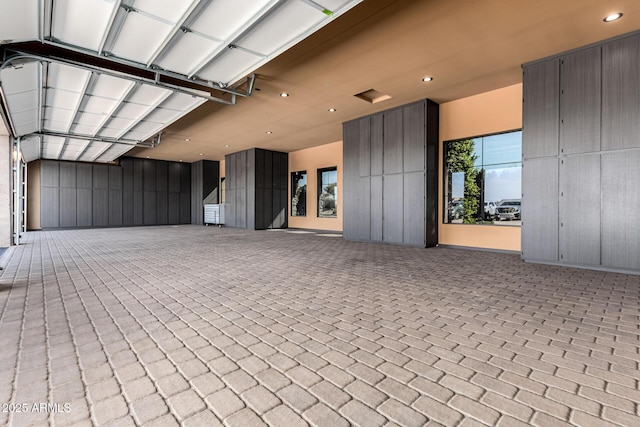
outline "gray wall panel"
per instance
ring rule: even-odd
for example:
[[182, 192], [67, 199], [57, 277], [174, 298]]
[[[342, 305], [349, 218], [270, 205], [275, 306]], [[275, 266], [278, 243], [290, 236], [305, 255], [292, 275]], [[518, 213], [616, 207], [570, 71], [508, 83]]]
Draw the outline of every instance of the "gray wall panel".
[[[256, 160], [256, 152], [263, 150], [251, 149], [244, 152], [246, 153], [245, 174], [246, 192], [244, 193], [246, 197], [245, 201], [246, 205], [245, 228], [252, 230], [257, 229], [256, 218], [256, 178], [260, 175], [258, 168], [264, 171], [264, 165], [262, 164], [258, 167]], [[266, 215], [268, 217], [271, 210], [271, 206], [268, 206]], [[260, 227], [265, 229], [266, 226]]]
[[41, 187], [59, 187], [60, 181], [59, 162], [53, 161], [48, 161], [44, 160], [40, 162], [41, 168]]
[[640, 141], [640, 34], [606, 44], [602, 48], [602, 103], [602, 150], [608, 150], [639, 147]]
[[164, 225], [168, 224], [168, 193], [165, 191], [157, 191], [156, 194], [157, 224], [160, 225]]
[[134, 215], [133, 219], [134, 221], [134, 225], [144, 225], [143, 197], [143, 192], [134, 190], [133, 195], [133, 211]]
[[[60, 219], [59, 217], [60, 227], [77, 227], [76, 218], [76, 188], [66, 188], [62, 187], [60, 190]], [[61, 172], [64, 170], [61, 167]], [[75, 167], [74, 169], [74, 176], [75, 174]]]
[[144, 171], [144, 163], [143, 159], [134, 159], [133, 166], [133, 177], [134, 191], [143, 191]]
[[180, 182], [181, 168], [179, 163], [169, 163], [168, 168], [168, 192], [180, 192]]
[[371, 174], [371, 152], [370, 148], [371, 132], [371, 119], [367, 117], [357, 121], [358, 129], [358, 134], [357, 138], [358, 144], [358, 169], [360, 177], [369, 177]]
[[559, 261], [558, 247], [559, 207], [558, 190], [559, 186], [558, 175], [558, 158], [552, 157], [526, 160], [523, 167], [522, 186], [523, 195], [522, 204], [522, 246], [523, 258], [527, 260], [550, 261], [555, 262]]
[[176, 192], [168, 192], [168, 224], [180, 224], [180, 193]]
[[383, 154], [384, 148], [383, 144], [384, 124], [384, 118], [383, 114], [377, 114], [370, 117], [371, 129], [370, 137], [371, 139], [370, 146], [371, 168], [371, 175], [373, 176], [382, 175], [383, 171]]
[[109, 173], [109, 190], [122, 190], [123, 186], [122, 179], [123, 181], [122, 169], [121, 167], [113, 166], [108, 167]]
[[157, 206], [156, 191], [143, 191], [143, 219], [144, 225], [157, 225]]
[[235, 214], [236, 220], [236, 227], [241, 228], [247, 228], [247, 211], [246, 213], [247, 199], [246, 188], [243, 188], [236, 190], [236, 210]]
[[143, 187], [144, 191], [156, 191], [156, 161], [148, 159], [142, 160], [143, 164]]
[[559, 58], [543, 62], [525, 66], [523, 74], [523, 96], [524, 100], [523, 109], [523, 158], [533, 158], [547, 156], [557, 156], [559, 152], [558, 144], [559, 124]]
[[593, 265], [600, 265], [601, 208], [600, 203], [601, 196], [600, 191], [600, 154], [591, 154], [562, 158], [560, 165], [560, 223], [559, 234], [560, 260], [567, 263]]
[[384, 120], [383, 157], [384, 166], [383, 171], [384, 174], [402, 173], [403, 169], [403, 114], [402, 109], [397, 109], [388, 111], [383, 114]]
[[[358, 176], [359, 166], [359, 121], [350, 121], [343, 124], [343, 183], [350, 183], [354, 182]], [[357, 187], [353, 185], [344, 185], [342, 194], [343, 224], [343, 235], [345, 239], [357, 239], [357, 218], [358, 212]], [[308, 175], [315, 171], [307, 171]]]
[[133, 189], [134, 174], [133, 171], [133, 158], [125, 158], [120, 161], [120, 163], [122, 170], [123, 190], [128, 190], [132, 191]]
[[[59, 207], [60, 199], [59, 187], [41, 187], [41, 226], [43, 229], [60, 227], [60, 205]], [[57, 170], [59, 169], [50, 167], [48, 171]], [[51, 178], [49, 182], [54, 181]]]
[[89, 189], [93, 189], [93, 168], [91, 164], [82, 163], [78, 163], [76, 168], [77, 180], [77, 188]]
[[225, 224], [230, 227], [236, 227], [236, 191], [238, 190], [232, 189], [227, 189], [226, 192], [225, 217]]
[[425, 102], [412, 104], [402, 108], [403, 116], [403, 133], [404, 131], [403, 144], [404, 172], [424, 171], [426, 157], [425, 148]]
[[600, 150], [600, 118], [601, 96], [601, 57], [600, 46], [568, 55], [561, 60], [561, 107], [560, 144], [561, 153], [568, 154], [595, 152]]
[[602, 266], [640, 270], [640, 225], [637, 214], [640, 210], [640, 176], [638, 170], [640, 163], [640, 150], [635, 150], [631, 152], [610, 152], [602, 155]]
[[199, 225], [203, 224], [203, 200], [202, 196], [203, 190], [203, 162], [199, 161], [191, 164], [191, 223], [194, 224]]
[[133, 190], [123, 190], [122, 195], [122, 222], [124, 226], [129, 226], [134, 225]]
[[236, 168], [235, 180], [236, 188], [247, 188], [247, 151], [243, 151], [235, 154]]
[[189, 163], [178, 163], [180, 170], [180, 193], [189, 193], [191, 190], [191, 167]]
[[371, 224], [370, 228], [371, 240], [380, 242], [383, 241], [383, 176], [371, 176], [371, 202], [370, 206]]
[[355, 219], [358, 223], [355, 225], [356, 233], [355, 238], [358, 240], [362, 240], [366, 241], [371, 240], [371, 177], [359, 177], [358, 182], [357, 191], [355, 196], [356, 198], [358, 208], [355, 214]]
[[410, 245], [425, 246], [426, 225], [425, 210], [425, 188], [426, 180], [424, 171], [408, 173], [404, 173], [403, 216], [403, 243]]
[[60, 162], [59, 165], [60, 187], [69, 188], [76, 188], [76, 164], [71, 162]]
[[403, 174], [397, 174], [395, 175], [385, 175], [383, 178], [383, 241], [391, 243], [403, 243], [403, 187]]
[[191, 194], [188, 192], [180, 192], [180, 219], [179, 224], [191, 224]]
[[77, 188], [77, 212], [76, 219], [78, 227], [93, 227], [93, 192], [91, 189], [81, 188]]
[[123, 225], [123, 194], [122, 190], [109, 190], [109, 225], [116, 227]]
[[156, 164], [156, 191], [168, 191], [168, 167], [169, 163], [164, 161], [157, 161]]
[[[92, 226], [97, 227], [104, 227], [109, 225], [109, 191], [106, 189], [94, 189], [92, 195], [92, 213], [93, 217]], [[99, 179], [104, 179], [108, 182], [107, 176], [104, 177]]]
[[103, 165], [93, 165], [93, 181], [92, 188], [97, 189], [105, 189], [105, 190], [109, 188], [109, 166]]

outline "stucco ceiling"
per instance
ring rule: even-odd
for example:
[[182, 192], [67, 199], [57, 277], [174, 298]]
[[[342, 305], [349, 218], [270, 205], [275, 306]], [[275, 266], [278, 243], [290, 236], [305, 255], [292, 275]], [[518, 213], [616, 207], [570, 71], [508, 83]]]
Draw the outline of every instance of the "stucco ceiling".
[[[346, 14], [258, 70], [255, 93], [250, 97], [241, 99], [234, 106], [206, 103], [165, 130], [160, 145], [151, 149], [135, 149], [128, 155], [191, 162], [203, 159], [222, 160], [226, 154], [254, 147], [288, 152], [341, 140], [342, 122], [423, 98], [429, 98], [441, 103], [521, 82], [521, 64], [639, 29], [640, 3], [636, 0], [534, 0], [366, 0]], [[353, 96], [370, 88], [392, 97], [385, 101], [372, 104]], [[605, 24], [602, 18], [613, 12], [624, 12], [623, 19]], [[421, 81], [426, 75], [435, 79], [428, 83]], [[287, 92], [291, 96], [281, 97], [280, 92]]]

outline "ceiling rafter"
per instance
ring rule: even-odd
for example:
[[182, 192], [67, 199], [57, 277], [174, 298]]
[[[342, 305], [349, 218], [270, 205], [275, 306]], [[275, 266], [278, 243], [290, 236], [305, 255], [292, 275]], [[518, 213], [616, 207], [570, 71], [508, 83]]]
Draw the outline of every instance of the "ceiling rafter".
[[266, 16], [286, 1], [284, 0], [272, 0], [266, 5], [248, 21], [231, 35], [230, 37], [225, 40], [223, 44], [212, 52], [202, 61], [192, 69], [188, 75], [189, 80], [195, 77], [200, 72], [210, 64], [226, 49], [255, 26]]
[[160, 45], [152, 55], [150, 59], [147, 63], [147, 67], [151, 67], [154, 62], [167, 50], [170, 49], [171, 45], [176, 39], [176, 35], [181, 31], [187, 31], [186, 27], [200, 15], [212, 0], [196, 0], [191, 5], [187, 11], [183, 15], [166, 38], [164, 39]]
[[139, 117], [137, 121], [133, 123], [123, 130], [116, 138], [120, 139], [140, 123], [154, 111], [158, 107], [173, 94], [171, 92], [167, 92], [158, 99], [158, 100], [148, 107], [146, 111]]

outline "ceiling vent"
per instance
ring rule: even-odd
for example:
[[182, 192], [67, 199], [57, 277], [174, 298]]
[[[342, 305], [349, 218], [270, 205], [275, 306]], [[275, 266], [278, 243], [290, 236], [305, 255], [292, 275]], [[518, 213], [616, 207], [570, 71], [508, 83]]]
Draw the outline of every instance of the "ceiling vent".
[[355, 95], [354, 96], [367, 102], [373, 104], [387, 100], [393, 98], [390, 96], [382, 93], [374, 89], [370, 89], [365, 91], [364, 91]]

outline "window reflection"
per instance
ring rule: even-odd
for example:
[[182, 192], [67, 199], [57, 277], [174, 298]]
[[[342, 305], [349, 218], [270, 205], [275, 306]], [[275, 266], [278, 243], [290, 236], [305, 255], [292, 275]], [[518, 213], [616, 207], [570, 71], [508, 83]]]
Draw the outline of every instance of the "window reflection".
[[307, 171], [291, 172], [291, 216], [306, 216], [306, 205], [307, 183]]
[[337, 217], [337, 167], [332, 167], [330, 168], [318, 169], [318, 217]]
[[445, 223], [520, 225], [521, 185], [522, 164], [521, 159], [521, 131], [507, 133], [454, 141], [445, 142]]

